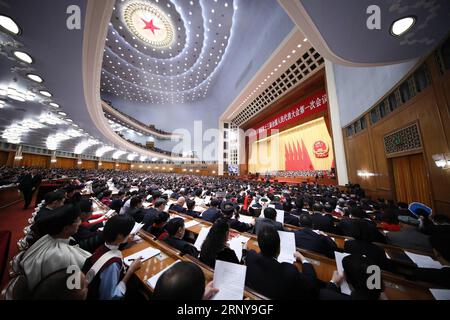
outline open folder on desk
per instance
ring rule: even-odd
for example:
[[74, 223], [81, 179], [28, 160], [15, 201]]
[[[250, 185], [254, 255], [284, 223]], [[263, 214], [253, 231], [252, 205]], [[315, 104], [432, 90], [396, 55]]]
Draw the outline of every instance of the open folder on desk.
[[431, 292], [433, 296], [436, 300], [450, 300], [450, 290], [446, 289], [430, 289]]
[[124, 258], [124, 261], [125, 265], [130, 266], [133, 261], [137, 259], [141, 258], [141, 262], [143, 262], [157, 255], [161, 252], [159, 249], [151, 248], [147, 248], [143, 250], [142, 250]]
[[185, 223], [185, 227], [186, 229], [194, 226], [198, 224], [199, 224], [201, 223], [195, 220], [191, 220]]
[[439, 269], [443, 268], [443, 265], [438, 261], [434, 260], [430, 257], [425, 255], [416, 254], [405, 250], [405, 254], [420, 268], [426, 268]]
[[253, 216], [239, 215], [239, 221], [241, 222], [248, 223], [250, 224], [254, 222], [255, 218]]
[[158, 280], [163, 273], [168, 270], [172, 267], [177, 263], [181, 261], [182, 260], [176, 260], [176, 261], [159, 272], [155, 275], [151, 277], [151, 278], [147, 280], [148, 285], [153, 289], [154, 289]]
[[197, 249], [197, 250], [201, 251], [201, 247], [207, 236], [209, 232], [210, 228], [211, 227], [202, 227], [202, 228], [194, 244], [194, 245]]
[[[334, 251], [337, 270], [339, 273], [343, 275], [344, 273], [343, 266], [342, 262], [343, 258], [351, 254], [346, 253], [342, 253]], [[351, 291], [348, 284], [346, 280], [344, 279], [340, 287], [341, 291], [341, 293], [349, 295], [351, 294]]]
[[219, 260], [216, 260], [215, 266], [213, 283], [215, 288], [219, 289], [218, 293], [211, 299], [215, 300], [242, 300], [243, 298], [245, 282], [246, 272], [246, 266], [227, 262]]
[[296, 259], [295, 260], [294, 254], [296, 250], [295, 240], [295, 236], [293, 232], [290, 232], [278, 231], [280, 238], [280, 253], [278, 257], [278, 261], [280, 262], [294, 263]]

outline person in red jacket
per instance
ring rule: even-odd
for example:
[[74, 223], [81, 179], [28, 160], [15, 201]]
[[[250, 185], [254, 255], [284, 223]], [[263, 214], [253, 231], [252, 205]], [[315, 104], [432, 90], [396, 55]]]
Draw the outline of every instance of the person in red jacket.
[[381, 218], [381, 222], [382, 221], [380, 225], [383, 230], [390, 231], [400, 231], [401, 229], [398, 218], [398, 214], [394, 208], [387, 208], [383, 214]]
[[80, 216], [82, 223], [81, 221], [81, 226], [86, 227], [93, 227], [98, 224], [102, 223], [107, 220], [106, 216], [102, 214], [93, 214], [92, 201], [92, 200], [84, 199], [80, 201], [79, 206], [81, 212]]

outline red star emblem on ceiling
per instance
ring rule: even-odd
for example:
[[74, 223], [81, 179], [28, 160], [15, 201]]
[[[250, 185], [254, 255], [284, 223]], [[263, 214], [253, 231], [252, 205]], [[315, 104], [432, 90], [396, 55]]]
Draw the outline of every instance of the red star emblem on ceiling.
[[141, 18], [142, 20], [145, 24], [144, 30], [148, 29], [151, 30], [152, 33], [155, 34], [154, 30], [159, 30], [161, 29], [153, 24], [153, 19], [152, 19], [149, 21], [148, 22], [146, 21], [142, 18]]

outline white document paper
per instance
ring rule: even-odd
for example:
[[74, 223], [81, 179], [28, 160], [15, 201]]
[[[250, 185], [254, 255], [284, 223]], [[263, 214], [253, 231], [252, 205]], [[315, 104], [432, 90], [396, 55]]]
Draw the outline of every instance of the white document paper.
[[201, 247], [207, 236], [209, 232], [210, 228], [211, 227], [202, 227], [202, 228], [194, 244], [194, 245], [197, 249], [197, 250], [201, 251]]
[[198, 198], [200, 197], [195, 197], [194, 199], [196, 207], [197, 206], [199, 206], [204, 204], [204, 199]]
[[450, 300], [450, 290], [446, 289], [430, 289], [431, 292], [436, 300]]
[[245, 245], [250, 239], [251, 238], [241, 235], [239, 235], [239, 236], [232, 238], [237, 240], [241, 243]]
[[142, 204], [143, 208], [147, 209], [151, 207], [152, 205], [152, 203], [147, 201], [144, 201]]
[[131, 232], [129, 233], [132, 234], [136, 234], [141, 230], [144, 225], [143, 223], [136, 223], [135, 221], [135, 224]]
[[168, 270], [172, 267], [177, 263], [181, 261], [179, 260], [176, 261], [159, 272], [155, 275], [151, 277], [151, 278], [147, 280], [148, 285], [153, 289], [154, 289], [158, 280], [163, 273]]
[[215, 300], [242, 300], [243, 298], [245, 282], [246, 270], [247, 266], [227, 262], [219, 260], [216, 260], [215, 267], [213, 283], [215, 288], [219, 289], [218, 293], [211, 299]]
[[227, 242], [230, 248], [235, 251], [237, 257], [240, 262], [242, 258], [242, 252], [245, 247], [246, 249], [247, 242], [248, 242], [250, 238], [240, 235], [238, 236], [233, 238]]
[[413, 252], [404, 251], [408, 256], [418, 267], [423, 268], [427, 268], [440, 269], [443, 267], [441, 263], [435, 260], [428, 256], [412, 253]]
[[282, 223], [280, 224], [284, 224], [284, 210], [276, 210], [277, 214], [276, 219], [276, 221]]
[[295, 236], [293, 232], [290, 232], [278, 231], [280, 238], [280, 253], [278, 257], [278, 261], [281, 263], [282, 262], [294, 263], [295, 261], [294, 253], [296, 250], [295, 240]]
[[240, 215], [239, 217], [239, 221], [246, 223], [252, 223], [254, 221], [254, 217], [250, 216]]
[[[334, 251], [335, 255], [335, 256], [337, 271], [341, 274], [343, 275], [344, 273], [342, 262], [343, 258], [351, 254], [346, 253], [342, 253]], [[344, 279], [340, 286], [341, 292], [341, 293], [349, 295], [351, 294], [351, 291], [348, 284], [346, 280]]]
[[194, 226], [198, 224], [199, 224], [201, 223], [195, 220], [191, 220], [185, 223], [185, 227], [186, 229]]
[[240, 241], [235, 238], [233, 238], [227, 242], [231, 250], [232, 249], [234, 251], [239, 261], [241, 261], [242, 257], [243, 246], [244, 246]]
[[159, 254], [160, 252], [160, 250], [153, 248], [147, 248], [143, 250], [142, 250], [124, 258], [124, 261], [125, 265], [130, 266], [133, 261], [139, 258], [141, 258], [142, 263], [143, 262]]
[[113, 215], [116, 214], [116, 211], [111, 209], [111, 210], [108, 211], [105, 215], [105, 216], [109, 218]]
[[104, 217], [102, 215], [102, 217], [95, 219], [93, 219], [89, 220], [89, 223], [92, 224], [96, 224], [101, 222], [104, 221]]

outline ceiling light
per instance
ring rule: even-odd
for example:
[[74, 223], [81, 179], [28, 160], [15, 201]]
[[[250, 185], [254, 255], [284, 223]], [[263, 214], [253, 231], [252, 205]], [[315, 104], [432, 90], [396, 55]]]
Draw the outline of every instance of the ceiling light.
[[391, 27], [391, 34], [395, 36], [400, 36], [407, 32], [415, 25], [416, 19], [414, 16], [408, 16], [410, 17], [405, 17], [394, 21]]
[[48, 104], [51, 106], [57, 108], [61, 107], [60, 106], [59, 104], [52, 102]]
[[307, 40], [307, 38], [304, 38], [303, 41], [306, 42]]
[[2, 15], [0, 15], [0, 27], [4, 29], [10, 33], [17, 35], [20, 33], [20, 29], [18, 25], [9, 17]]
[[40, 83], [44, 82], [43, 81], [43, 80], [40, 76], [33, 74], [27, 74], [27, 77], [33, 81]]
[[20, 51], [14, 51], [13, 53], [17, 59], [18, 59], [24, 62], [29, 64], [33, 63], [33, 61], [32, 57], [28, 54], [24, 52]]
[[52, 97], [52, 94], [50, 92], [43, 90], [41, 90], [39, 91], [41, 95], [48, 97]]
[[58, 112], [59, 115], [66, 116], [67, 114], [63, 112]]
[[25, 102], [26, 100], [20, 96], [13, 94], [8, 94], [7, 97], [9, 97], [11, 99], [22, 102]]

